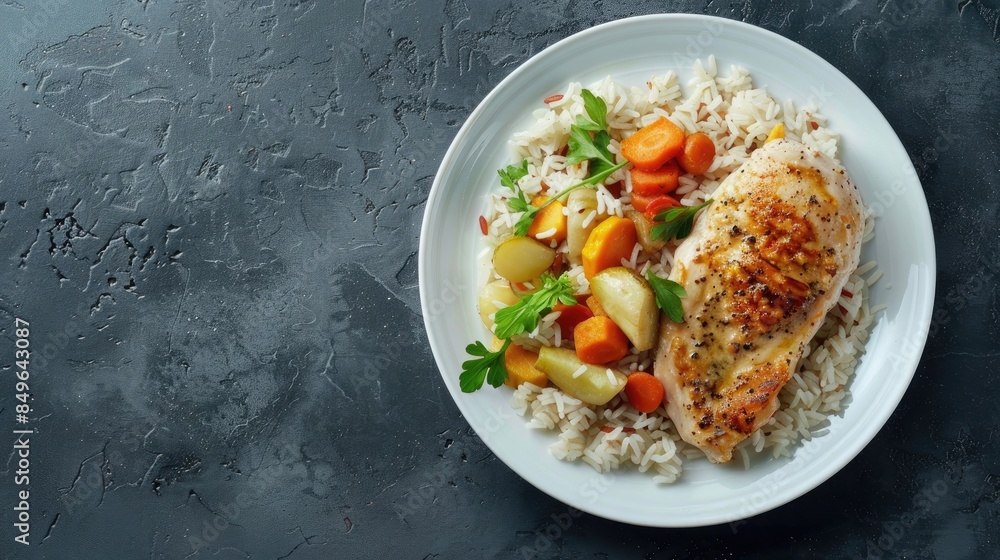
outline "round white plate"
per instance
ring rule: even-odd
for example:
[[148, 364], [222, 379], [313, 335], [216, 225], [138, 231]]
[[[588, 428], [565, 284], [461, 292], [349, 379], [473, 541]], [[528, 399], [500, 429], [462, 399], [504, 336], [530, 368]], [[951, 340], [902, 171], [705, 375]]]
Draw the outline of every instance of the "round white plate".
[[[875, 106], [848, 78], [820, 57], [786, 38], [747, 24], [708, 16], [669, 14], [623, 19], [580, 32], [538, 53], [500, 83], [471, 114], [444, 157], [427, 202], [420, 241], [419, 268], [421, 302], [429, 341], [446, 386], [469, 424], [500, 459], [531, 484], [566, 504], [599, 516], [632, 524], [662, 527], [704, 526], [742, 519], [782, 505], [816, 487], [837, 472], [871, 440], [897, 406], [916, 369], [929, 327], [935, 287], [934, 242], [929, 214], [918, 177], [897, 136]], [[828, 118], [831, 128], [842, 135], [840, 157], [869, 205], [880, 211], [875, 239], [866, 246], [862, 262], [875, 258], [886, 274], [872, 290], [871, 305], [888, 305], [878, 320], [850, 390], [853, 398], [842, 415], [833, 417], [828, 433], [799, 446], [791, 459], [759, 460], [746, 470], [736, 465], [712, 465], [706, 460], [685, 461], [683, 476], [673, 485], [657, 486], [650, 475], [627, 469], [601, 475], [584, 463], [558, 461], [546, 448], [557, 439], [555, 433], [531, 430], [509, 409], [510, 389], [485, 387], [472, 395], [461, 393], [458, 381], [467, 343], [490, 340], [476, 313], [480, 275], [476, 263], [484, 245], [477, 218], [486, 208], [485, 194], [499, 188], [496, 170], [511, 163], [507, 143], [514, 132], [526, 129], [546, 96], [564, 91], [568, 81], [590, 84], [608, 75], [625, 84], [643, 85], [648, 78], [674, 69], [686, 84], [694, 60], [714, 53], [722, 70], [735, 63], [748, 69], [756, 85], [778, 99], [793, 98], [799, 107], [813, 100]]]

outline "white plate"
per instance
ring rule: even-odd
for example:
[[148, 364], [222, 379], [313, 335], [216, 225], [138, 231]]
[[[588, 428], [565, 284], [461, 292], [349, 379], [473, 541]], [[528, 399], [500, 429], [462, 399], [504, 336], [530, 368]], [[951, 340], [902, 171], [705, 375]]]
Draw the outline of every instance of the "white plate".
[[[673, 527], [712, 525], [745, 518], [784, 504], [821, 484], [851, 460], [874, 436], [898, 404], [915, 371], [929, 328], [935, 285], [935, 253], [930, 218], [919, 180], [904, 148], [880, 112], [850, 80], [818, 56], [790, 40], [748, 24], [705, 16], [672, 14], [637, 17], [601, 25], [569, 37], [537, 54], [506, 78], [483, 100], [456, 136], [443, 161], [427, 201], [420, 242], [419, 269], [421, 302], [429, 341], [445, 383], [467, 421], [502, 461], [533, 485], [566, 504], [599, 516], [638, 525]], [[545, 96], [564, 91], [568, 81], [591, 83], [608, 75], [623, 83], [641, 85], [651, 76], [675, 70], [685, 84], [695, 59], [716, 55], [720, 69], [736, 64], [748, 68], [756, 86], [779, 99], [792, 98], [799, 107], [812, 98], [842, 137], [840, 157], [868, 203], [882, 208], [874, 241], [867, 245], [862, 262], [875, 257], [886, 274], [872, 290], [871, 303], [888, 305], [875, 327], [851, 388], [853, 399], [841, 417], [833, 417], [828, 433], [798, 447], [792, 459], [756, 461], [748, 471], [734, 465], [718, 466], [703, 460], [685, 461], [683, 477], [673, 485], [655, 486], [650, 475], [627, 469], [601, 476], [585, 463], [558, 461], [547, 451], [556, 434], [529, 430], [508, 406], [511, 390], [486, 387], [472, 395], [460, 392], [458, 380], [467, 344], [490, 337], [477, 316], [476, 304], [479, 276], [476, 265], [483, 243], [477, 220], [486, 206], [484, 196], [498, 187], [496, 170], [511, 162], [507, 143], [514, 132], [526, 129]]]

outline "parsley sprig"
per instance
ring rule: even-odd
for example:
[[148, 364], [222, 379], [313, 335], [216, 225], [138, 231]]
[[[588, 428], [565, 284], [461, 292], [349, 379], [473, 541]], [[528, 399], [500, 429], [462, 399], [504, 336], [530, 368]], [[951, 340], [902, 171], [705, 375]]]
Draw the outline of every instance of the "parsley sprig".
[[576, 121], [571, 127], [566, 156], [567, 166], [588, 161], [590, 176], [586, 179], [567, 188], [551, 197], [544, 203], [537, 207], [531, 205], [515, 183], [527, 173], [527, 160], [522, 161], [520, 166], [509, 166], [504, 170], [500, 170], [501, 182], [513, 190], [516, 196], [508, 198], [507, 204], [510, 211], [523, 213], [513, 229], [516, 236], [525, 236], [536, 214], [545, 207], [579, 188], [602, 183], [615, 172], [624, 167], [628, 162], [615, 163], [615, 158], [608, 148], [611, 139], [606, 129], [607, 104], [587, 89], [582, 89], [581, 94], [584, 104], [585, 114], [578, 116]]
[[504, 360], [504, 354], [511, 343], [510, 337], [526, 332], [531, 332], [536, 328], [542, 316], [558, 303], [572, 305], [576, 303], [573, 293], [573, 287], [568, 275], [565, 273], [557, 278], [548, 274], [542, 274], [543, 285], [538, 291], [524, 297], [516, 303], [497, 311], [494, 317], [494, 334], [500, 339], [505, 339], [502, 347], [492, 353], [483, 343], [478, 341], [466, 347], [466, 352], [475, 358], [463, 363], [459, 380], [461, 391], [468, 393], [473, 392], [482, 387], [484, 381], [495, 387], [499, 387], [507, 379], [507, 372]]
[[494, 320], [495, 327], [494, 332], [498, 338], [505, 339], [520, 333], [533, 331], [536, 327], [541, 316], [558, 303], [573, 305], [577, 302], [573, 296], [573, 287], [568, 275], [565, 273], [558, 278], [548, 274], [542, 275], [543, 285], [538, 291], [526, 296], [516, 303], [497, 311]]
[[485, 381], [495, 388], [503, 384], [507, 377], [507, 373], [504, 358], [504, 354], [511, 342], [508, 338], [500, 349], [491, 353], [482, 342], [478, 341], [466, 347], [466, 352], [472, 356], [480, 356], [480, 358], [466, 361], [462, 365], [463, 371], [459, 379], [460, 387], [463, 392], [470, 393], [480, 389]]
[[508, 199], [508, 207], [513, 211], [524, 211], [525, 208], [531, 207], [524, 193], [518, 186], [518, 181], [522, 178], [528, 175], [528, 162], [525, 158], [519, 166], [509, 165], [505, 168], [497, 171], [502, 185], [509, 188], [513, 192], [514, 197]]
[[693, 221], [695, 216], [699, 211], [712, 203], [713, 199], [708, 199], [702, 204], [689, 207], [676, 207], [667, 209], [659, 213], [654, 220], [658, 222], [652, 229], [650, 233], [653, 238], [664, 241], [669, 241], [674, 238], [683, 239], [689, 235], [693, 227]]
[[654, 292], [657, 306], [674, 322], [678, 323], [683, 322], [683, 310], [681, 299], [687, 296], [686, 291], [681, 285], [671, 280], [658, 277], [651, 271], [647, 271], [646, 278]]
[[[589, 170], [592, 175], [601, 174], [607, 170], [616, 166], [613, 155], [608, 148], [611, 140], [606, 128], [606, 121], [607, 107], [603, 99], [597, 97], [588, 90], [584, 89], [581, 93], [584, 103], [586, 115], [578, 116], [576, 123], [572, 125], [568, 145], [566, 165], [572, 165], [586, 161], [590, 161]], [[590, 132], [596, 133], [591, 138]]]

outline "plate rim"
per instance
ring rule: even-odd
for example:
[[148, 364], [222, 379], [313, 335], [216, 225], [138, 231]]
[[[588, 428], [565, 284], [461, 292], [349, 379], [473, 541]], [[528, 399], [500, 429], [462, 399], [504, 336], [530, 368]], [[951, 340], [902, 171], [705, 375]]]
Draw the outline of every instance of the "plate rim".
[[[821, 71], [830, 73], [847, 84], [876, 112], [891, 133], [892, 147], [907, 156], [907, 170], [913, 170], [912, 181], [916, 187], [910, 195], [920, 213], [911, 213], [914, 222], [922, 222], [933, 248], [934, 233], [923, 187], [903, 144], [889, 122], [864, 91], [832, 64], [803, 45], [772, 31], [744, 22], [716, 16], [697, 14], [662, 13], [636, 16], [614, 20], [590, 27], [567, 36], [529, 57], [496, 85], [470, 113], [447, 150], [437, 171], [424, 207], [418, 252], [418, 279], [422, 317], [436, 366], [452, 398], [469, 425], [475, 429], [469, 421], [471, 403], [466, 399], [455, 398], [456, 382], [447, 377], [442, 351], [437, 348], [435, 330], [431, 323], [431, 296], [428, 286], [429, 237], [425, 234], [431, 227], [432, 210], [443, 195], [442, 178], [455, 163], [457, 153], [476, 122], [488, 109], [501, 92], [554, 52], [595, 35], [611, 32], [617, 28], [649, 23], [683, 21], [715, 23], [765, 37], [769, 42], [793, 48], [792, 55], [812, 58], [810, 62], [819, 64]], [[505, 460], [490, 439], [477, 435], [498, 459], [527, 482], [553, 498], [572, 507], [606, 519], [640, 526], [657, 527], [695, 527], [716, 525], [755, 516], [786, 504], [825, 483], [858, 455], [877, 435], [894, 412], [913, 379], [928, 337], [936, 288], [936, 253], [931, 249], [928, 259], [921, 263], [929, 280], [923, 288], [929, 302], [918, 313], [918, 327], [923, 332], [911, 341], [920, 349], [897, 373], [906, 373], [906, 379], [891, 396], [891, 406], [879, 407], [876, 419], [877, 428], [865, 432], [839, 455], [837, 460], [821, 464], [814, 482], [771, 495], [769, 501], [749, 514], [681, 517], [664, 520], [612, 515], [577, 499], [555, 494], [541, 484], [534, 475]]]

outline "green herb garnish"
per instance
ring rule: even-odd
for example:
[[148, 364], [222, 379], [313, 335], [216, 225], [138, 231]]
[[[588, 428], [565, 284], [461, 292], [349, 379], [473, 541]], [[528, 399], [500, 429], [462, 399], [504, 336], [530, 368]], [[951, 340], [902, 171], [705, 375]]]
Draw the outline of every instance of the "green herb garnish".
[[493, 388], [501, 385], [508, 378], [504, 360], [504, 353], [511, 343], [510, 337], [526, 332], [531, 332], [536, 328], [541, 317], [559, 302], [568, 305], [577, 304], [573, 295], [573, 287], [568, 275], [564, 274], [557, 278], [548, 274], [542, 274], [543, 286], [535, 293], [525, 296], [515, 304], [497, 311], [494, 317], [494, 333], [498, 339], [504, 339], [504, 345], [498, 350], [492, 353], [479, 341], [466, 347], [466, 353], [479, 358], [466, 361], [462, 365], [463, 370], [459, 378], [461, 390], [466, 393], [477, 391], [486, 380]]
[[522, 178], [528, 174], [528, 162], [525, 158], [519, 166], [512, 165], [508, 165], [506, 169], [498, 170], [498, 175], [500, 176], [501, 184], [509, 188], [516, 193], [520, 191], [516, 183]]
[[658, 222], [652, 229], [650, 234], [655, 239], [666, 241], [676, 238], [683, 239], [689, 235], [692, 229], [694, 217], [699, 211], [712, 203], [713, 199], [708, 199], [702, 204], [690, 207], [676, 207], [667, 209], [659, 213], [654, 220]]
[[577, 127], [595, 132], [606, 129], [606, 124], [607, 106], [603, 99], [596, 96], [586, 88], [581, 91], [581, 96], [583, 100], [586, 115], [579, 115], [575, 124]]
[[683, 322], [683, 310], [681, 299], [687, 296], [685, 289], [677, 283], [668, 279], [664, 279], [657, 276], [651, 271], [647, 271], [646, 278], [654, 292], [657, 306], [674, 322], [678, 323]]
[[527, 174], [527, 161], [522, 161], [520, 167], [511, 165], [504, 170], [498, 170], [502, 183], [510, 188], [518, 196], [507, 199], [508, 208], [513, 212], [524, 212], [514, 227], [515, 236], [525, 236], [535, 216], [541, 209], [572, 192], [578, 188], [601, 183], [615, 172], [624, 167], [628, 162], [615, 163], [615, 158], [608, 148], [611, 139], [606, 130], [607, 107], [605, 101], [584, 88], [581, 93], [586, 115], [578, 115], [576, 123], [572, 125], [567, 147], [567, 166], [588, 161], [590, 177], [556, 194], [539, 207], [532, 206], [521, 191], [516, 186], [516, 181]]
[[573, 305], [577, 302], [573, 296], [573, 287], [568, 275], [564, 273], [559, 278], [546, 274], [542, 275], [543, 285], [540, 289], [533, 293], [524, 297], [516, 303], [497, 311], [494, 318], [494, 333], [498, 338], [505, 339], [523, 332], [530, 332], [535, 329], [541, 316], [558, 303]]
[[532, 207], [523, 192], [517, 184], [520, 179], [528, 175], [528, 162], [525, 158], [519, 166], [509, 165], [504, 169], [498, 170], [498, 174], [502, 185], [509, 188], [513, 192], [515, 196], [508, 199], [507, 204], [510, 210], [516, 212], [522, 212], [526, 211]]
[[[568, 145], [566, 165], [571, 165], [590, 160], [589, 170], [592, 175], [601, 174], [606, 170], [615, 167], [614, 156], [608, 149], [611, 139], [606, 130], [606, 122], [607, 106], [603, 99], [595, 96], [588, 90], [584, 89], [581, 93], [584, 103], [586, 115], [578, 116], [576, 123], [572, 125]], [[596, 133], [592, 138], [590, 132]]]
[[504, 360], [504, 354], [511, 342], [508, 338], [499, 350], [491, 352], [479, 341], [466, 347], [466, 352], [473, 356], [480, 356], [480, 358], [466, 361], [462, 364], [463, 370], [459, 378], [461, 391], [468, 393], [474, 392], [483, 386], [484, 381], [488, 381], [495, 388], [503, 384], [507, 377], [507, 373]]

